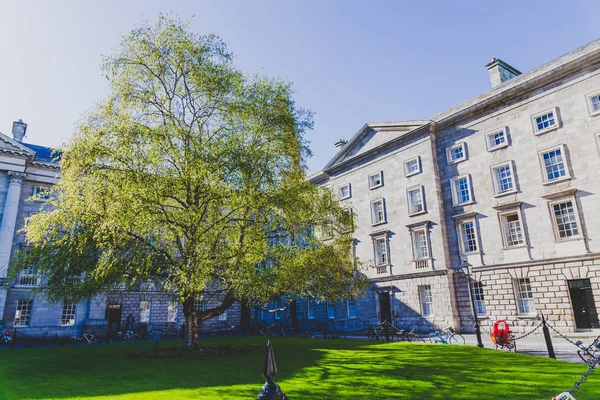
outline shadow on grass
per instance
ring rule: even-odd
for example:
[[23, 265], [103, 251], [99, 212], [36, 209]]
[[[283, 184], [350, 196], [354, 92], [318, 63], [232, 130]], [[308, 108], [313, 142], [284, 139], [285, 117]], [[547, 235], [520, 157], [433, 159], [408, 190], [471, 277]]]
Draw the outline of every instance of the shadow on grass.
[[[401, 343], [375, 344], [359, 341], [347, 341], [273, 338], [273, 346], [279, 369], [278, 381], [287, 395], [294, 399], [468, 399], [548, 399], [569, 387], [585, 370], [585, 366], [535, 357], [475, 348], [468, 346], [422, 345]], [[248, 352], [240, 355], [214, 356], [199, 358], [127, 359], [124, 354], [149, 347], [154, 343], [146, 343], [0, 351], [0, 399], [83, 398], [101, 396], [113, 396], [121, 398], [154, 398], [253, 399], [264, 382], [260, 374], [264, 358], [266, 338], [235, 338], [205, 340], [206, 345], [230, 343], [251, 348]], [[593, 399], [600, 398], [600, 380], [593, 375], [576, 397]], [[163, 343], [162, 346], [178, 346], [177, 342]], [[154, 396], [150, 392], [163, 391]]]

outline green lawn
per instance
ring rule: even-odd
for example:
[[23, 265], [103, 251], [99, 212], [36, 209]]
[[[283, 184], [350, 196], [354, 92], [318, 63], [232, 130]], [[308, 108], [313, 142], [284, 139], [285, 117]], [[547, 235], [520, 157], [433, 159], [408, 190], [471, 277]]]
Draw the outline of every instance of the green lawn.
[[[468, 346], [424, 345], [400, 343], [374, 344], [365, 341], [274, 338], [272, 342], [279, 370], [278, 381], [284, 391], [292, 400], [345, 399], [548, 399], [569, 387], [585, 370], [585, 366], [547, 359]], [[195, 358], [129, 359], [126, 354], [153, 347], [153, 343], [120, 344], [30, 349], [0, 350], [0, 399], [254, 399], [264, 381], [261, 376], [266, 338], [233, 338], [205, 340], [204, 345], [233, 344], [245, 350], [241, 354]], [[600, 376], [595, 373], [575, 394], [578, 399], [600, 399]], [[181, 342], [162, 342], [161, 346], [178, 346]]]

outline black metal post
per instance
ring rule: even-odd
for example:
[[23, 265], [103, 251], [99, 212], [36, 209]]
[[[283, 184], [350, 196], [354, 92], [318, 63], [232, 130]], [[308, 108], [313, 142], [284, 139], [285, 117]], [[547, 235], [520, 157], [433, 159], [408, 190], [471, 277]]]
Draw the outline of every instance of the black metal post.
[[542, 328], [544, 335], [545, 341], [547, 346], [548, 352], [550, 358], [556, 359], [555, 353], [554, 351], [550, 333], [544, 316], [545, 315], [541, 314], [542, 320]]
[[268, 341], [265, 362], [263, 370], [263, 375], [266, 380], [266, 382], [260, 391], [257, 400], [289, 400], [289, 398], [282, 392], [280, 387], [273, 381], [277, 374], [277, 368], [273, 352], [270, 341]]
[[471, 303], [475, 324], [475, 330], [477, 341], [477, 346], [481, 348], [485, 347], [484, 346], [482, 342], [482, 340], [480, 326], [475, 306], [475, 303], [472, 291], [471, 281], [471, 277], [469, 269], [467, 267], [467, 275], [468, 283], [469, 297], [471, 301]]

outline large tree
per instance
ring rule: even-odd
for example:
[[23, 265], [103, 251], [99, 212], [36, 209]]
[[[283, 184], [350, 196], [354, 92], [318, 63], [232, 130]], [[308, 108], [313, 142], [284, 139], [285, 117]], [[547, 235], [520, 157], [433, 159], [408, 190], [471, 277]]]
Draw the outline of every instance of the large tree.
[[[200, 36], [191, 32], [186, 22], [160, 17], [156, 25], [145, 24], [126, 35], [113, 55], [104, 59], [103, 68], [112, 93], [85, 117], [71, 141], [66, 145], [61, 161], [62, 176], [43, 212], [30, 218], [25, 229], [31, 251], [21, 259], [20, 266], [34, 261], [46, 278], [45, 293], [53, 299], [79, 300], [120, 287], [138, 288], [151, 282], [181, 300], [185, 317], [187, 347], [192, 345], [198, 323], [223, 313], [234, 301], [261, 303], [284, 296], [302, 296], [333, 299], [358, 295], [366, 285], [352, 251], [353, 216], [340, 206], [330, 189], [316, 187], [305, 180], [305, 160], [310, 154], [304, 134], [312, 125], [311, 113], [294, 105], [290, 84], [262, 76], [248, 77], [235, 68], [223, 42], [215, 36]], [[203, 311], [194, 310], [194, 300], [209, 290], [222, 292], [222, 305]]]

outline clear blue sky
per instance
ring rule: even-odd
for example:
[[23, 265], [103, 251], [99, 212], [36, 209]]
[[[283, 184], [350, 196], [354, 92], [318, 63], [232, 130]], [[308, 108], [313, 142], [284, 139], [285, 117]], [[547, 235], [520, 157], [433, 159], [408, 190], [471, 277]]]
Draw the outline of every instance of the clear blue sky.
[[110, 54], [122, 35], [144, 19], [154, 20], [159, 12], [170, 12], [185, 18], [192, 16], [192, 29], [199, 33], [215, 33], [223, 38], [235, 56], [236, 66], [249, 73], [262, 71], [295, 83], [297, 103], [316, 112], [314, 130], [308, 133], [314, 155], [308, 164], [312, 172], [319, 169], [336, 153], [333, 144], [340, 138], [350, 138], [366, 121], [423, 119], [488, 89], [490, 85], [485, 64], [495, 56], [525, 72], [599, 37], [600, 0], [493, 1], [355, 1], [311, 0], [283, 1], [273, 0], [157, 1], [153, 0], [43, 1], [0, 0], [0, 132], [10, 135], [12, 121], [21, 118], [29, 124], [26, 141], [55, 147], [67, 141], [82, 113], [107, 94], [107, 85], [99, 69], [102, 54]]

